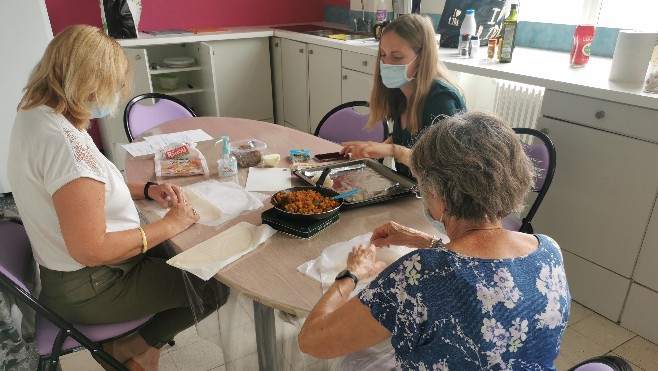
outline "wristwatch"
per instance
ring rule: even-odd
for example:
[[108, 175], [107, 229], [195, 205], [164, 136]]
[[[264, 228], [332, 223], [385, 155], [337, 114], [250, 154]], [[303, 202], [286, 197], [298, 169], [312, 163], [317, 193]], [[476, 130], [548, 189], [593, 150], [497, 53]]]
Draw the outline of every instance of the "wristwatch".
[[344, 270], [339, 273], [338, 274], [335, 279], [336, 281], [342, 279], [346, 277], [350, 277], [354, 282], [355, 286], [358, 282], [358, 279], [356, 275], [351, 272], [352, 271], [345, 269], [347, 270]]
[[148, 195], [148, 191], [150, 187], [150, 186], [154, 185], [158, 185], [158, 183], [152, 182], [150, 182], [150, 181], [146, 183], [144, 187], [144, 197], [148, 200], [154, 200]]

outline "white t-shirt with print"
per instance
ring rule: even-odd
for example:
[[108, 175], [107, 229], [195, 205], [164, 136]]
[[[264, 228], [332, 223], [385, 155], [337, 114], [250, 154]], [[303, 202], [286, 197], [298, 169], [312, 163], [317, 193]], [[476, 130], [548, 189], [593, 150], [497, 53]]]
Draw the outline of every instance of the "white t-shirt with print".
[[[18, 111], [11, 134], [10, 149], [8, 161], [8, 174], [14, 198], [29, 237], [35, 259], [40, 265], [52, 270], [63, 271], [74, 271], [85, 267], [72, 258], [68, 251], [62, 235], [52, 198], [53, 194], [63, 186], [81, 177], [91, 178], [105, 184], [105, 205], [106, 231], [111, 232], [137, 228], [140, 224], [139, 215], [123, 177], [115, 165], [102, 155], [87, 132], [78, 130], [62, 115], [53, 113], [49, 107], [43, 106], [34, 109]], [[80, 214], [79, 223], [85, 223], [86, 217]]]

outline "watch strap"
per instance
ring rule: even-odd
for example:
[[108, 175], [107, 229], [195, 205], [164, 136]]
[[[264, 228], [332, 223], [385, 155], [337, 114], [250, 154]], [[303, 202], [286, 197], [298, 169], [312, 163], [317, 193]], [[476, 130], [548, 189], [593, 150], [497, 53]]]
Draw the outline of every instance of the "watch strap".
[[336, 276], [335, 280], [338, 280], [347, 277], [351, 278], [354, 282], [355, 286], [358, 282], [358, 277], [349, 270], [346, 270], [348, 269], [342, 271]]
[[158, 183], [152, 182], [151, 183], [150, 181], [145, 184], [143, 194], [144, 192], [144, 197], [148, 200], [154, 200], [149, 196], [148, 191], [150, 187], [150, 186], [154, 185], [158, 185]]

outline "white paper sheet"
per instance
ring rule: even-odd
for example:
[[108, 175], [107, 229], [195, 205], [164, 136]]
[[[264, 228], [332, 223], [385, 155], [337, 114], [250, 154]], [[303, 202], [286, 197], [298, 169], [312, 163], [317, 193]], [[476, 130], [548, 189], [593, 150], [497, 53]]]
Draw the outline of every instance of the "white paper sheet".
[[[347, 255], [351, 252], [352, 248], [364, 244], [368, 244], [373, 233], [367, 233], [362, 235], [357, 236], [350, 240], [334, 244], [324, 249], [320, 256], [315, 259], [302, 264], [298, 268], [299, 271], [321, 282], [324, 293], [332, 285], [337, 274], [346, 268]], [[377, 249], [377, 260], [390, 264], [406, 254], [416, 249], [402, 246], [390, 246]], [[360, 279], [356, 287], [351, 296], [355, 295], [376, 277], [371, 277], [366, 279]]]
[[[184, 192], [190, 190], [222, 211], [220, 219], [206, 219], [205, 215], [201, 215], [202, 220], [198, 223], [205, 225], [212, 226], [218, 226], [232, 219], [243, 212], [251, 210], [255, 210], [263, 206], [262, 201], [252, 193], [248, 192], [239, 185], [231, 182], [220, 182], [216, 180], [208, 180], [182, 187]], [[154, 201], [146, 201], [147, 207], [162, 218], [170, 209], [164, 209], [161, 205]]]
[[122, 147], [128, 151], [131, 155], [135, 157], [152, 154], [156, 153], [158, 149], [162, 148], [173, 143], [194, 143], [213, 139], [211, 136], [201, 129], [196, 129], [174, 133], [150, 136], [144, 138], [144, 141], [140, 142], [135, 142], [127, 144], [123, 144]]
[[246, 189], [249, 191], [279, 191], [291, 187], [291, 173], [289, 168], [259, 168], [251, 167], [249, 170], [248, 176], [246, 184]]
[[276, 230], [265, 224], [257, 226], [245, 222], [241, 222], [221, 233], [168, 260], [168, 264], [187, 271], [195, 275], [204, 280], [210, 279], [220, 270], [227, 265], [255, 249], [256, 247], [276, 233]]
[[127, 144], [123, 144], [122, 147], [134, 157], [136, 157], [150, 154], [154, 154], [157, 150], [150, 143], [143, 141], [141, 142], [135, 142]]

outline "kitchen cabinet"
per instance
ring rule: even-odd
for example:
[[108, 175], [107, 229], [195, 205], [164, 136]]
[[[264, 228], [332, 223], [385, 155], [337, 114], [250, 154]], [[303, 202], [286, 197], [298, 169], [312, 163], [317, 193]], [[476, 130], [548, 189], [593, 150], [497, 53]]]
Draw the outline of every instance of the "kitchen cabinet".
[[658, 189], [658, 175], [653, 164], [658, 156], [658, 135], [644, 129], [652, 123], [651, 118], [656, 116], [656, 111], [559, 92], [546, 90], [542, 111], [537, 127], [546, 132], [555, 144], [557, 153], [557, 166], [553, 182], [533, 222], [536, 232], [551, 235], [565, 252], [567, 263], [567, 275], [574, 299], [614, 321], [619, 321], [624, 301], [628, 291]]
[[274, 109], [274, 123], [281, 125], [284, 125], [283, 90], [283, 72], [282, 49], [281, 38], [277, 37], [271, 37], [270, 42], [271, 68], [272, 76], [272, 90]]
[[[273, 122], [272, 90], [268, 38], [255, 38], [144, 46], [140, 47], [124, 47], [132, 66], [134, 85], [131, 97], [148, 92], [159, 92], [174, 96], [183, 101], [194, 110], [198, 116], [224, 116], [246, 118]], [[126, 151], [120, 146], [128, 142], [123, 125], [123, 110], [112, 116], [100, 121], [100, 131], [106, 156], [123, 170]], [[193, 66], [172, 68], [164, 65], [163, 58], [181, 56], [193, 57], [196, 61]], [[163, 89], [159, 83], [159, 75], [167, 73], [177, 75], [179, 79], [176, 89]], [[127, 102], [120, 102], [119, 107], [125, 107]]]
[[376, 61], [376, 56], [374, 56], [348, 51], [343, 51], [342, 56], [342, 103], [353, 101], [370, 101], [371, 90], [374, 79], [374, 64]]
[[281, 39], [282, 70], [283, 120], [285, 125], [305, 132], [313, 133], [321, 118], [333, 108], [341, 103], [341, 51], [337, 49], [285, 39]]

